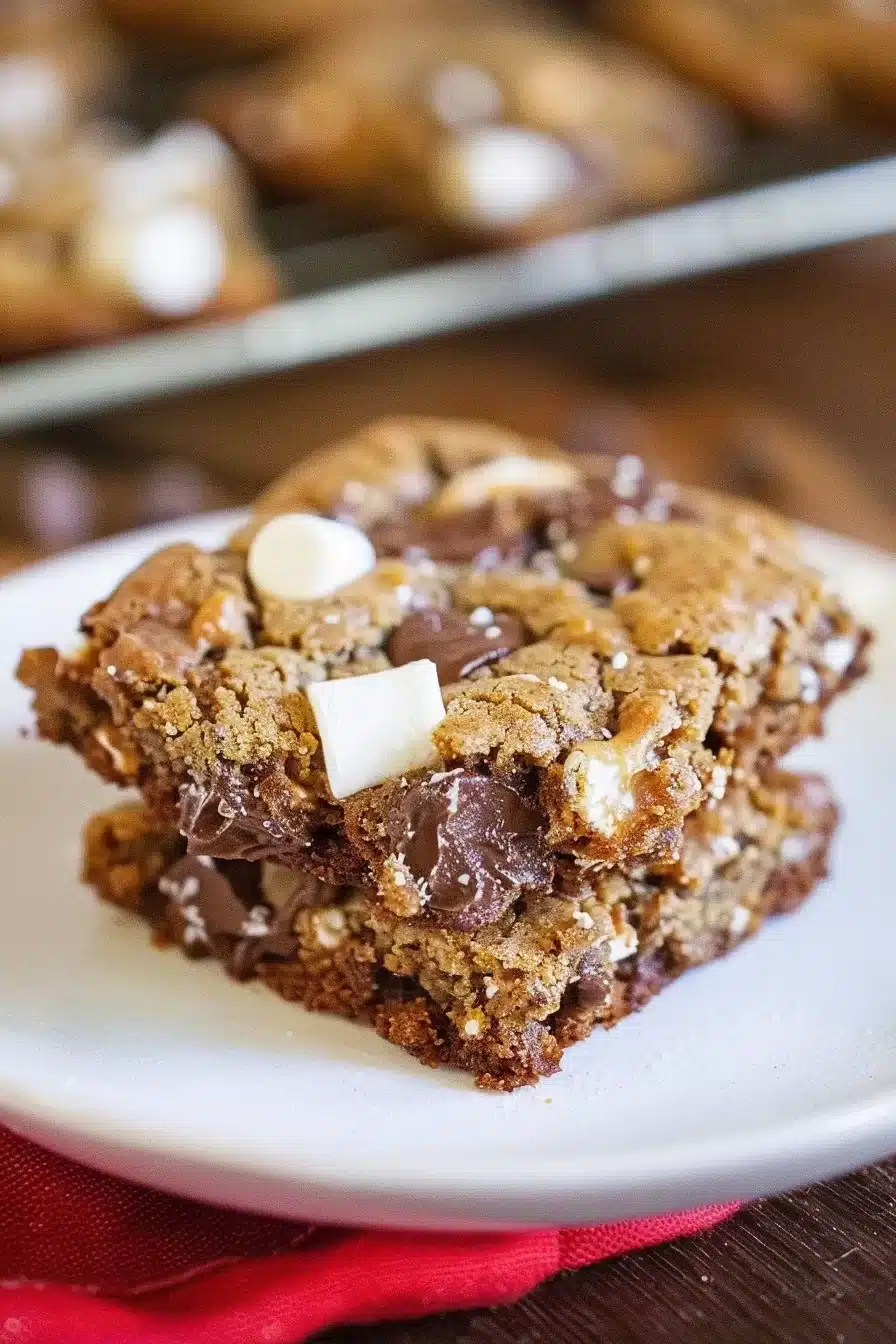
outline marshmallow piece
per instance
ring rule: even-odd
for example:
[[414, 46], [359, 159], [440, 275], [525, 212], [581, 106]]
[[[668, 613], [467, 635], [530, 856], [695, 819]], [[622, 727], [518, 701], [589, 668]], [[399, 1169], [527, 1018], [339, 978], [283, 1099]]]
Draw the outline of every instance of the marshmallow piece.
[[424, 658], [387, 671], [310, 684], [307, 689], [322, 746], [330, 790], [334, 798], [341, 799], [405, 773], [437, 762], [438, 758], [432, 740], [432, 732], [445, 715], [435, 662]]
[[521, 454], [510, 454], [459, 473], [444, 488], [433, 505], [433, 512], [445, 513], [476, 507], [503, 495], [534, 494], [573, 488], [579, 482], [579, 471], [569, 463], [555, 460], [534, 458]]
[[225, 272], [225, 248], [220, 228], [209, 212], [191, 204], [182, 204], [154, 213], [137, 227], [130, 241], [127, 278], [134, 293], [146, 308], [161, 315], [177, 317], [200, 311], [218, 292]]
[[617, 736], [607, 740], [585, 740], [570, 753], [564, 765], [564, 784], [572, 809], [590, 831], [611, 837], [619, 826], [635, 811], [636, 803], [633, 788], [634, 777], [657, 760], [654, 749], [659, 741], [680, 726], [681, 720], [674, 703], [661, 696], [650, 696], [629, 707], [628, 722], [622, 721]]
[[510, 125], [476, 127], [450, 148], [448, 159], [438, 166], [452, 196], [457, 194], [471, 222], [494, 227], [520, 225], [541, 210], [571, 195], [581, 181], [581, 168], [572, 150], [561, 141], [550, 136]]
[[624, 756], [609, 742], [586, 742], [582, 748], [571, 753], [565, 767], [568, 792], [573, 796], [575, 809], [589, 828], [609, 837], [613, 835], [620, 822], [634, 811], [635, 801], [631, 787], [632, 773]]
[[322, 598], [368, 573], [376, 563], [376, 552], [365, 534], [351, 525], [312, 514], [289, 513], [276, 516], [263, 526], [252, 541], [248, 555], [248, 572], [257, 589], [273, 597], [296, 601]]

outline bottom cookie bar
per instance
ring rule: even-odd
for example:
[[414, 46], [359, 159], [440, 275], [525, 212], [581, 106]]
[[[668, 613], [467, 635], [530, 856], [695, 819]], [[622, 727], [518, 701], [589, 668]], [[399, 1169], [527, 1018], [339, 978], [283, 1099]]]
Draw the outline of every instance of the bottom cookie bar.
[[102, 898], [147, 918], [159, 942], [179, 944], [191, 957], [216, 956], [238, 980], [256, 975], [282, 996], [307, 1008], [368, 1020], [381, 1035], [431, 1066], [447, 1065], [471, 1071], [480, 1087], [508, 1091], [556, 1072], [565, 1047], [635, 1011], [686, 969], [719, 958], [757, 930], [769, 915], [795, 910], [824, 875], [838, 811], [823, 777], [773, 772], [751, 788], [732, 788], [690, 818], [681, 856], [662, 878], [570, 865], [553, 895], [521, 900], [493, 924], [468, 933], [389, 913], [368, 890], [333, 887], [278, 865], [188, 857], [180, 835], [160, 828], [143, 805], [126, 805], [93, 817], [86, 827], [83, 876]]

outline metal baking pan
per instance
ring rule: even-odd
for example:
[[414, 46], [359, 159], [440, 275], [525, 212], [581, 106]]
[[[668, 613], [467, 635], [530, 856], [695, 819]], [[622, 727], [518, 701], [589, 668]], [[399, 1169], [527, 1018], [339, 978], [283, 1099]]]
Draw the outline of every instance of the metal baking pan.
[[882, 155], [843, 165], [844, 146], [814, 144], [815, 163], [842, 161], [837, 166], [793, 176], [795, 149], [771, 143], [746, 154], [734, 175], [739, 188], [714, 197], [571, 234], [531, 247], [433, 263], [411, 231], [395, 228], [345, 233], [322, 206], [270, 208], [262, 219], [267, 236], [287, 278], [291, 296], [242, 320], [148, 336], [11, 363], [0, 369], [0, 433], [36, 427], [175, 392], [267, 373], [524, 315], [623, 291], [896, 231], [896, 156]]

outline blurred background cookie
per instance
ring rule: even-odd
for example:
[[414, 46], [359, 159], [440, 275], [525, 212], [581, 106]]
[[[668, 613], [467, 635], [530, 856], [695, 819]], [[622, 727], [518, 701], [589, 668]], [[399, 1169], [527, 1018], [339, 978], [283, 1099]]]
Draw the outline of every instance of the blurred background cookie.
[[88, 0], [6, 0], [0, 6], [0, 153], [17, 161], [31, 152], [66, 143], [75, 127], [118, 91], [125, 67], [121, 47]]
[[731, 103], [748, 120], [775, 127], [806, 129], [833, 118], [844, 98], [892, 112], [896, 109], [896, 4], [888, 0], [699, 0], [597, 0], [595, 12], [599, 25], [639, 44], [666, 62], [671, 69]]
[[328, 191], [359, 209], [417, 221], [434, 230], [485, 241], [526, 241], [685, 195], [704, 185], [717, 171], [725, 140], [717, 115], [700, 98], [617, 45], [543, 23], [538, 17], [488, 12], [377, 25], [329, 35], [248, 77], [207, 87], [197, 105], [267, 181], [288, 193]]
[[256, 241], [251, 214], [250, 195], [230, 151], [208, 127], [184, 123], [138, 146], [113, 132], [85, 131], [63, 155], [36, 156], [27, 173], [12, 184], [4, 210], [0, 210], [0, 348], [14, 351], [106, 337], [172, 321], [245, 312], [272, 300], [277, 292], [276, 272]]
[[104, 12], [126, 32], [170, 49], [183, 41], [222, 51], [255, 51], [283, 47], [312, 33], [331, 30], [337, 26], [352, 24], [362, 18], [377, 19], [389, 14], [411, 12], [420, 7], [421, 0], [101, 0]]

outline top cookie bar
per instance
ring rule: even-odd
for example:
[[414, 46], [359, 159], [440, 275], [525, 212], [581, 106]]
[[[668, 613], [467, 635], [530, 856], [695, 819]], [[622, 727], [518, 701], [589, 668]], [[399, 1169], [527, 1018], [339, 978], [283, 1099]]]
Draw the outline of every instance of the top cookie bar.
[[269, 859], [335, 883], [374, 886], [391, 912], [461, 929], [490, 923], [521, 893], [573, 888], [604, 867], [658, 875], [679, 862], [684, 821], [820, 727], [826, 703], [865, 670], [868, 635], [801, 557], [792, 528], [756, 506], [655, 480], [635, 456], [578, 455], [481, 424], [397, 418], [380, 422], [302, 462], [261, 496], [249, 521], [220, 552], [176, 544], [152, 556], [82, 618], [84, 644], [73, 656], [38, 648], [25, 652], [18, 675], [33, 689], [40, 734], [73, 745], [104, 778], [139, 787], [162, 823], [179, 826], [191, 852], [225, 858]]

